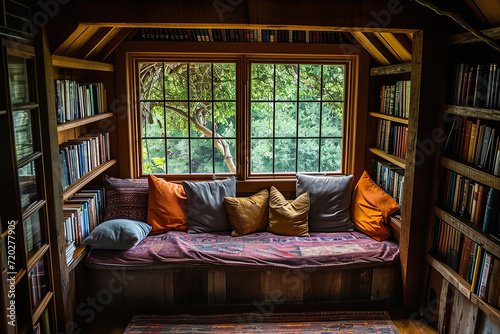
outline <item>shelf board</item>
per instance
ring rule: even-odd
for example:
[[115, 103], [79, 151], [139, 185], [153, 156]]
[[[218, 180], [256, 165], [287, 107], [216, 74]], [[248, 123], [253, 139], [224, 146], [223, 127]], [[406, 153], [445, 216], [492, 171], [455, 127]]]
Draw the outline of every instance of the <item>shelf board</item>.
[[401, 229], [401, 219], [398, 218], [394, 216], [390, 216], [388, 217], [390, 226], [394, 228], [395, 230], [400, 231]]
[[[465, 32], [467, 33], [462, 33], [451, 35], [448, 40], [449, 45], [450, 44], [465, 44], [472, 43], [485, 42], [481, 39], [480, 39], [474, 35], [470, 32]], [[500, 27], [497, 27], [489, 29], [481, 30], [482, 33], [491, 38], [495, 40], [496, 39], [500, 39]]]
[[391, 121], [399, 123], [408, 125], [408, 118], [400, 117], [392, 115], [374, 112], [369, 112], [369, 114], [370, 116], [374, 117]]
[[389, 75], [405, 73], [410, 73], [411, 71], [412, 64], [410, 63], [405, 63], [401, 64], [392, 65], [376, 67], [370, 69], [370, 76]]
[[22, 278], [26, 276], [26, 272], [28, 272], [24, 269], [22, 269], [18, 272], [17, 273], [15, 277], [15, 283], [16, 287], [17, 285], [21, 280]]
[[29, 258], [27, 266], [27, 271], [30, 272], [33, 268], [44, 255], [47, 251], [49, 249], [49, 245], [47, 244], [45, 244], [39, 249]]
[[70, 197], [96, 177], [106, 170], [112, 166], [116, 164], [117, 161], [113, 159], [102, 164], [92, 170], [76, 181], [70, 185], [63, 191], [62, 196], [62, 200], [65, 201], [69, 199]]
[[369, 147], [369, 151], [374, 154], [404, 169], [405, 167], [405, 160], [397, 157], [391, 154], [389, 154], [380, 149], [371, 147], [370, 149]]
[[460, 232], [468, 237], [477, 243], [481, 244], [488, 251], [500, 259], [500, 248], [499, 241], [492, 236], [484, 232], [477, 226], [472, 223], [466, 219], [448, 210], [435, 206], [434, 208], [434, 212], [437, 217], [443, 220], [450, 225], [455, 228]]
[[114, 66], [113, 64], [97, 62], [61, 56], [53, 55], [52, 58], [52, 64], [54, 67], [75, 69], [90, 70], [102, 71], [109, 72], [114, 72]]
[[87, 124], [99, 121], [104, 119], [113, 117], [115, 113], [109, 112], [105, 113], [104, 113], [91, 116], [78, 119], [62, 123], [57, 125], [57, 131], [59, 132], [78, 127]]
[[[9, 228], [7, 229], [1, 234], [0, 239], [4, 239], [9, 233], [10, 228], [9, 230]], [[13, 225], [12, 231], [16, 227], [19, 222], [19, 220], [17, 220], [13, 223], [15, 224], [9, 225], [11, 226]]]
[[490, 120], [500, 121], [500, 110], [492, 109], [480, 108], [467, 106], [449, 105], [443, 105], [442, 108], [443, 111], [452, 114], [462, 116], [471, 117]]
[[72, 271], [84, 258], [88, 251], [88, 249], [86, 245], [84, 244], [80, 244], [76, 249], [73, 256], [73, 261], [69, 264], [68, 268], [68, 272]]
[[52, 291], [48, 291], [44, 298], [40, 301], [36, 308], [36, 309], [33, 313], [32, 320], [34, 324], [37, 322], [51, 300], [53, 295], [53, 293]]
[[441, 157], [441, 165], [445, 168], [472, 179], [476, 181], [484, 184], [488, 186], [496, 189], [500, 189], [500, 178], [482, 171], [474, 167], [461, 163], [449, 158], [445, 157]]

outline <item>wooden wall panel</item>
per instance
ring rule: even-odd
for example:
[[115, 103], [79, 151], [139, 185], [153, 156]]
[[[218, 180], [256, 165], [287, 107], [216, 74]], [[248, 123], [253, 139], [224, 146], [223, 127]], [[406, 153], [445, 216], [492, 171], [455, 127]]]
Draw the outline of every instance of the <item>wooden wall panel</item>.
[[276, 303], [287, 302], [299, 302], [303, 301], [303, 290], [304, 281], [300, 271], [289, 270], [287, 271], [265, 271], [261, 272], [261, 300], [263, 301]]
[[341, 282], [341, 271], [339, 270], [332, 271], [328, 270], [317, 270], [317, 271], [310, 273], [308, 278], [304, 280], [304, 302], [338, 301], [340, 300]]
[[226, 300], [226, 271], [217, 270], [215, 271], [208, 271], [208, 280], [207, 282], [208, 286], [208, 304], [225, 304]]
[[235, 303], [251, 303], [260, 300], [261, 288], [261, 281], [260, 276], [261, 272], [257, 271], [242, 272], [232, 271], [228, 271], [226, 274], [226, 301], [228, 304]]
[[174, 272], [173, 277], [174, 303], [180, 305], [191, 304], [208, 304], [208, 291], [207, 286], [208, 276], [208, 272], [194, 271], [184, 271], [182, 272]]
[[391, 299], [394, 295], [394, 287], [396, 283], [396, 272], [395, 268], [373, 268], [372, 284], [371, 291], [371, 299], [381, 300], [386, 299]]
[[372, 268], [366, 268], [368, 269], [360, 268], [362, 269], [344, 270], [341, 273], [341, 300], [367, 300], [371, 298], [372, 276]]

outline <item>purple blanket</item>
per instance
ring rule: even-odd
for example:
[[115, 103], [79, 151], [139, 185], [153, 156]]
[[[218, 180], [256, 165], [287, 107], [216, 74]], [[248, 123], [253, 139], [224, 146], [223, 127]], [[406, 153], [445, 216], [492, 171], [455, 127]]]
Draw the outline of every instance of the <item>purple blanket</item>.
[[243, 268], [249, 268], [257, 266], [261, 268], [323, 268], [369, 263], [391, 262], [397, 259], [399, 254], [399, 247], [394, 241], [390, 240], [379, 242], [359, 232], [333, 233], [310, 233], [311, 237], [300, 237], [278, 236], [268, 232], [255, 233], [239, 237], [231, 237], [228, 233], [190, 234], [185, 232], [171, 231], [163, 234], [148, 236], [138, 246], [126, 251], [92, 250], [89, 255], [87, 260], [90, 265], [95, 267], [126, 266], [156, 268], [167, 268], [219, 266], [235, 266]]

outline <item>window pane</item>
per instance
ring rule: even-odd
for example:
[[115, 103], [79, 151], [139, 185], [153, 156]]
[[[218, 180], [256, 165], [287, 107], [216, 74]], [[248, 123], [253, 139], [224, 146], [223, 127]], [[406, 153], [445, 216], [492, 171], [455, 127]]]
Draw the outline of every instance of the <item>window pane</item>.
[[328, 137], [329, 136], [333, 137], [337, 136], [340, 137], [342, 136], [343, 122], [343, 102], [325, 102], [322, 106], [322, 136]]
[[166, 160], [165, 155], [165, 139], [143, 139], [143, 173], [165, 173], [166, 170], [165, 167]]
[[216, 131], [220, 136], [225, 137], [236, 137], [236, 102], [214, 102], [215, 114], [215, 127]]
[[141, 100], [163, 100], [163, 63], [139, 63], [140, 73], [140, 86]]
[[163, 137], [165, 133], [164, 118], [164, 112], [163, 103], [141, 102], [142, 134], [143, 137]]
[[321, 139], [321, 172], [336, 172], [341, 170], [341, 161], [342, 143], [342, 139]]
[[297, 139], [275, 139], [276, 152], [275, 167], [275, 172], [296, 172], [296, 147]]
[[208, 100], [212, 99], [212, 68], [211, 64], [199, 63], [190, 63], [189, 81], [190, 93], [190, 100]]
[[213, 173], [213, 168], [212, 161], [213, 163], [212, 139], [191, 139], [191, 164], [193, 173]]
[[40, 215], [40, 211], [36, 211], [24, 222], [24, 226], [25, 240], [27, 252], [29, 254], [40, 249], [42, 243], [41, 236], [41, 228]]
[[304, 102], [299, 104], [299, 137], [319, 137], [320, 119], [320, 102]]
[[298, 76], [298, 65], [278, 64], [276, 66], [276, 100], [297, 100]]
[[191, 124], [191, 137], [212, 137], [212, 102], [194, 102], [190, 104]]
[[168, 155], [167, 153], [168, 161], [168, 173], [189, 173], [189, 139], [167, 139], [167, 147]]
[[272, 100], [274, 95], [273, 93], [274, 87], [274, 64], [251, 64], [251, 100]]
[[344, 100], [344, 65], [324, 65], [323, 74], [323, 100], [342, 101]]
[[321, 84], [321, 65], [316, 65], [306, 64], [308, 65], [300, 64], [300, 76], [299, 99], [302, 100], [320, 100]]
[[19, 188], [22, 207], [23, 211], [38, 199], [39, 197], [37, 193], [37, 174], [37, 160], [32, 162], [31, 162], [18, 170], [19, 184]]
[[298, 153], [297, 155], [298, 159], [298, 163], [297, 172], [319, 172], [319, 139], [298, 139]]
[[297, 102], [276, 102], [276, 112], [275, 119], [276, 117], [275, 136], [278, 137], [296, 137], [297, 121]]
[[236, 67], [234, 63], [230, 64], [214, 64], [214, 100], [236, 100]]
[[49, 288], [49, 281], [48, 270], [47, 270], [45, 257], [42, 257], [28, 274], [28, 278], [31, 291], [32, 308], [35, 309], [38, 304], [45, 296]]
[[231, 171], [229, 165], [235, 166], [236, 162], [235, 160], [236, 154], [236, 140], [232, 139], [219, 139], [218, 141], [221, 148], [225, 149], [226, 145], [229, 152], [228, 160], [225, 159], [225, 154], [217, 149], [215, 153], [215, 173], [230, 173]]
[[252, 137], [272, 137], [273, 133], [273, 104], [271, 103], [254, 102], [251, 105], [252, 112], [251, 119]]
[[187, 63], [165, 63], [164, 75], [165, 79], [165, 100], [187, 100]]
[[29, 88], [27, 76], [27, 66], [26, 59], [10, 55], [8, 57], [8, 68], [10, 88], [11, 100], [13, 104], [20, 103], [24, 103], [29, 102]]
[[13, 111], [13, 119], [15, 136], [16, 150], [17, 158], [18, 160], [34, 152], [33, 144], [32, 129], [31, 110], [23, 110], [21, 111]]
[[188, 103], [184, 102], [165, 102], [166, 122], [166, 137], [188, 137], [188, 121], [187, 117], [188, 113]]
[[251, 145], [251, 173], [273, 173], [273, 141], [266, 139], [253, 139]]

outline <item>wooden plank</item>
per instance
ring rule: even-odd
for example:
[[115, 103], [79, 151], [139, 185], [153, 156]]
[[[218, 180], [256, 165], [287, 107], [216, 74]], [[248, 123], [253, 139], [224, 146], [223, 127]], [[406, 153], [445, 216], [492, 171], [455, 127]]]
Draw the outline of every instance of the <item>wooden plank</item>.
[[394, 56], [402, 62], [411, 62], [412, 57], [410, 52], [411, 50], [407, 50], [392, 33], [375, 32], [374, 34]]
[[237, 303], [250, 303], [260, 300], [261, 292], [261, 286], [260, 288], [261, 281], [260, 272], [256, 271], [247, 272], [227, 271], [226, 274], [226, 301], [228, 304]]
[[445, 317], [446, 319], [448, 293], [449, 289], [449, 282], [445, 279], [442, 283], [441, 292], [439, 300], [438, 322], [438, 326], [437, 328], [439, 333], [444, 333], [445, 327]]
[[386, 114], [375, 112], [369, 112], [369, 115], [376, 118], [383, 119], [398, 123], [403, 124], [408, 124], [408, 119], [403, 117], [393, 116], [395, 115]]
[[411, 71], [411, 63], [405, 63], [401, 64], [391, 65], [386, 66], [374, 67], [370, 69], [370, 76], [389, 75], [399, 74], [406, 73], [410, 73]]
[[52, 65], [55, 67], [76, 69], [91, 70], [101, 71], [114, 72], [114, 64], [102, 63], [93, 61], [77, 59], [68, 57], [53, 55], [52, 58]]
[[81, 245], [77, 247], [73, 255], [73, 260], [69, 265], [67, 270], [70, 272], [75, 269], [78, 265], [85, 257], [85, 254], [86, 256], [88, 250], [85, 244], [81, 244]]
[[471, 302], [460, 293], [454, 293], [452, 304], [450, 304], [452, 317], [450, 317], [449, 329], [449, 333], [474, 333], [476, 326], [478, 312], [479, 308]]
[[[484, 41], [480, 39], [471, 33], [469, 32], [465, 32], [467, 33], [461, 33], [449, 36], [448, 43], [451, 44], [460, 44], [477, 43], [482, 42]], [[482, 33], [491, 38], [495, 40], [496, 40], [500, 39], [500, 27], [497, 27], [488, 29], [484, 30], [481, 30]]]
[[395, 279], [396, 277], [395, 268], [392, 267], [388, 268], [378, 268], [376, 266], [373, 270], [372, 282], [371, 293], [371, 300], [379, 300], [392, 299], [394, 295]]
[[208, 279], [207, 283], [208, 287], [208, 304], [225, 304], [226, 300], [226, 272], [221, 270], [216, 270], [214, 271], [208, 271]]
[[457, 115], [462, 116], [478, 118], [491, 120], [500, 121], [500, 110], [493, 109], [479, 108], [466, 106], [450, 105], [443, 105], [442, 110], [448, 113]]
[[71, 34], [54, 52], [55, 55], [61, 55], [84, 31], [88, 29], [88, 26], [79, 24], [75, 30]]
[[467, 236], [477, 243], [481, 244], [487, 251], [500, 258], [500, 246], [495, 238], [488, 234], [482, 231], [482, 229], [475, 225], [465, 218], [461, 217], [457, 214], [445, 209], [438, 207], [434, 207], [434, 212], [436, 216], [455, 228], [456, 229], [463, 234]]
[[112, 118], [115, 114], [111, 112], [107, 112], [105, 113], [99, 114], [74, 120], [62, 123], [57, 125], [57, 131], [59, 132], [71, 129], [102, 120], [108, 118]]
[[304, 281], [300, 271], [289, 270], [287, 271], [265, 271], [261, 272], [261, 300], [263, 301], [275, 303], [292, 302], [299, 302], [303, 301], [303, 289]]
[[79, 59], [86, 59], [87, 57], [90, 53], [103, 39], [113, 28], [109, 27], [101, 27], [103, 28], [99, 28], [97, 32], [78, 50], [76, 52], [73, 57]]
[[69, 46], [61, 53], [61, 56], [72, 57], [73, 57], [80, 48], [87, 43], [90, 39], [99, 29], [99, 27], [93, 26], [88, 26], [88, 28], [83, 31], [77, 38], [73, 40]]
[[34, 324], [38, 321], [40, 317], [45, 310], [47, 306], [52, 299], [53, 295], [53, 291], [48, 291], [44, 297], [39, 303], [33, 313], [32, 320]]
[[103, 61], [117, 48], [120, 43], [128, 37], [134, 34], [134, 32], [138, 31], [138, 29], [126, 28], [121, 28], [121, 30], [96, 54], [95, 54], [93, 58], [97, 61]]
[[311, 272], [308, 277], [304, 279], [304, 291], [303, 296], [304, 302], [338, 301], [340, 300], [341, 288], [341, 270], [316, 270], [318, 271]]
[[398, 166], [402, 168], [405, 168], [406, 163], [404, 159], [399, 158], [380, 149], [371, 147], [369, 150], [372, 153], [388, 161], [393, 163]]
[[492, 319], [495, 323], [500, 325], [500, 310], [490, 305], [482, 300], [475, 294], [471, 294], [471, 301], [481, 309], [486, 315]]
[[126, 279], [122, 277], [122, 281], [127, 282], [140, 282], [140, 284], [129, 284], [119, 293], [124, 295], [122, 297], [123, 303], [130, 305], [144, 306], [151, 305], [163, 305], [172, 303], [170, 296], [170, 289], [172, 289], [172, 281], [168, 279], [169, 275], [172, 276], [172, 272], [164, 272], [166, 273], [155, 271], [156, 272], [142, 271], [116, 271], [123, 276], [125, 275]]
[[496, 189], [500, 189], [500, 178], [484, 172], [472, 166], [467, 165], [456, 161], [446, 157], [441, 157], [441, 166], [464, 176], [473, 179], [478, 182], [482, 183], [488, 186]]
[[365, 50], [367, 50], [378, 63], [384, 65], [390, 65], [391, 63], [389, 59], [387, 59], [387, 55], [384, 55], [382, 51], [376, 47], [370, 39], [362, 32], [352, 32], [352, 34], [355, 38]]
[[442, 275], [444, 279], [451, 284], [456, 288], [468, 299], [470, 299], [471, 293], [471, 285], [466, 281], [459, 275], [446, 265], [433, 257], [429, 254], [426, 254], [426, 259], [429, 264], [437, 271]]
[[114, 27], [98, 42], [90, 52], [90, 53], [86, 55], [85, 59], [93, 59], [110, 41], [118, 34], [121, 29], [121, 28]]
[[199, 304], [207, 304], [208, 300], [208, 296], [207, 283], [208, 275], [206, 271], [200, 272], [192, 271], [173, 272], [174, 292], [174, 303], [177, 305], [190, 304], [188, 305]]
[[369, 300], [371, 297], [372, 280], [373, 268], [360, 269], [342, 270], [341, 275], [341, 294], [340, 299], [344, 301], [355, 300]]

